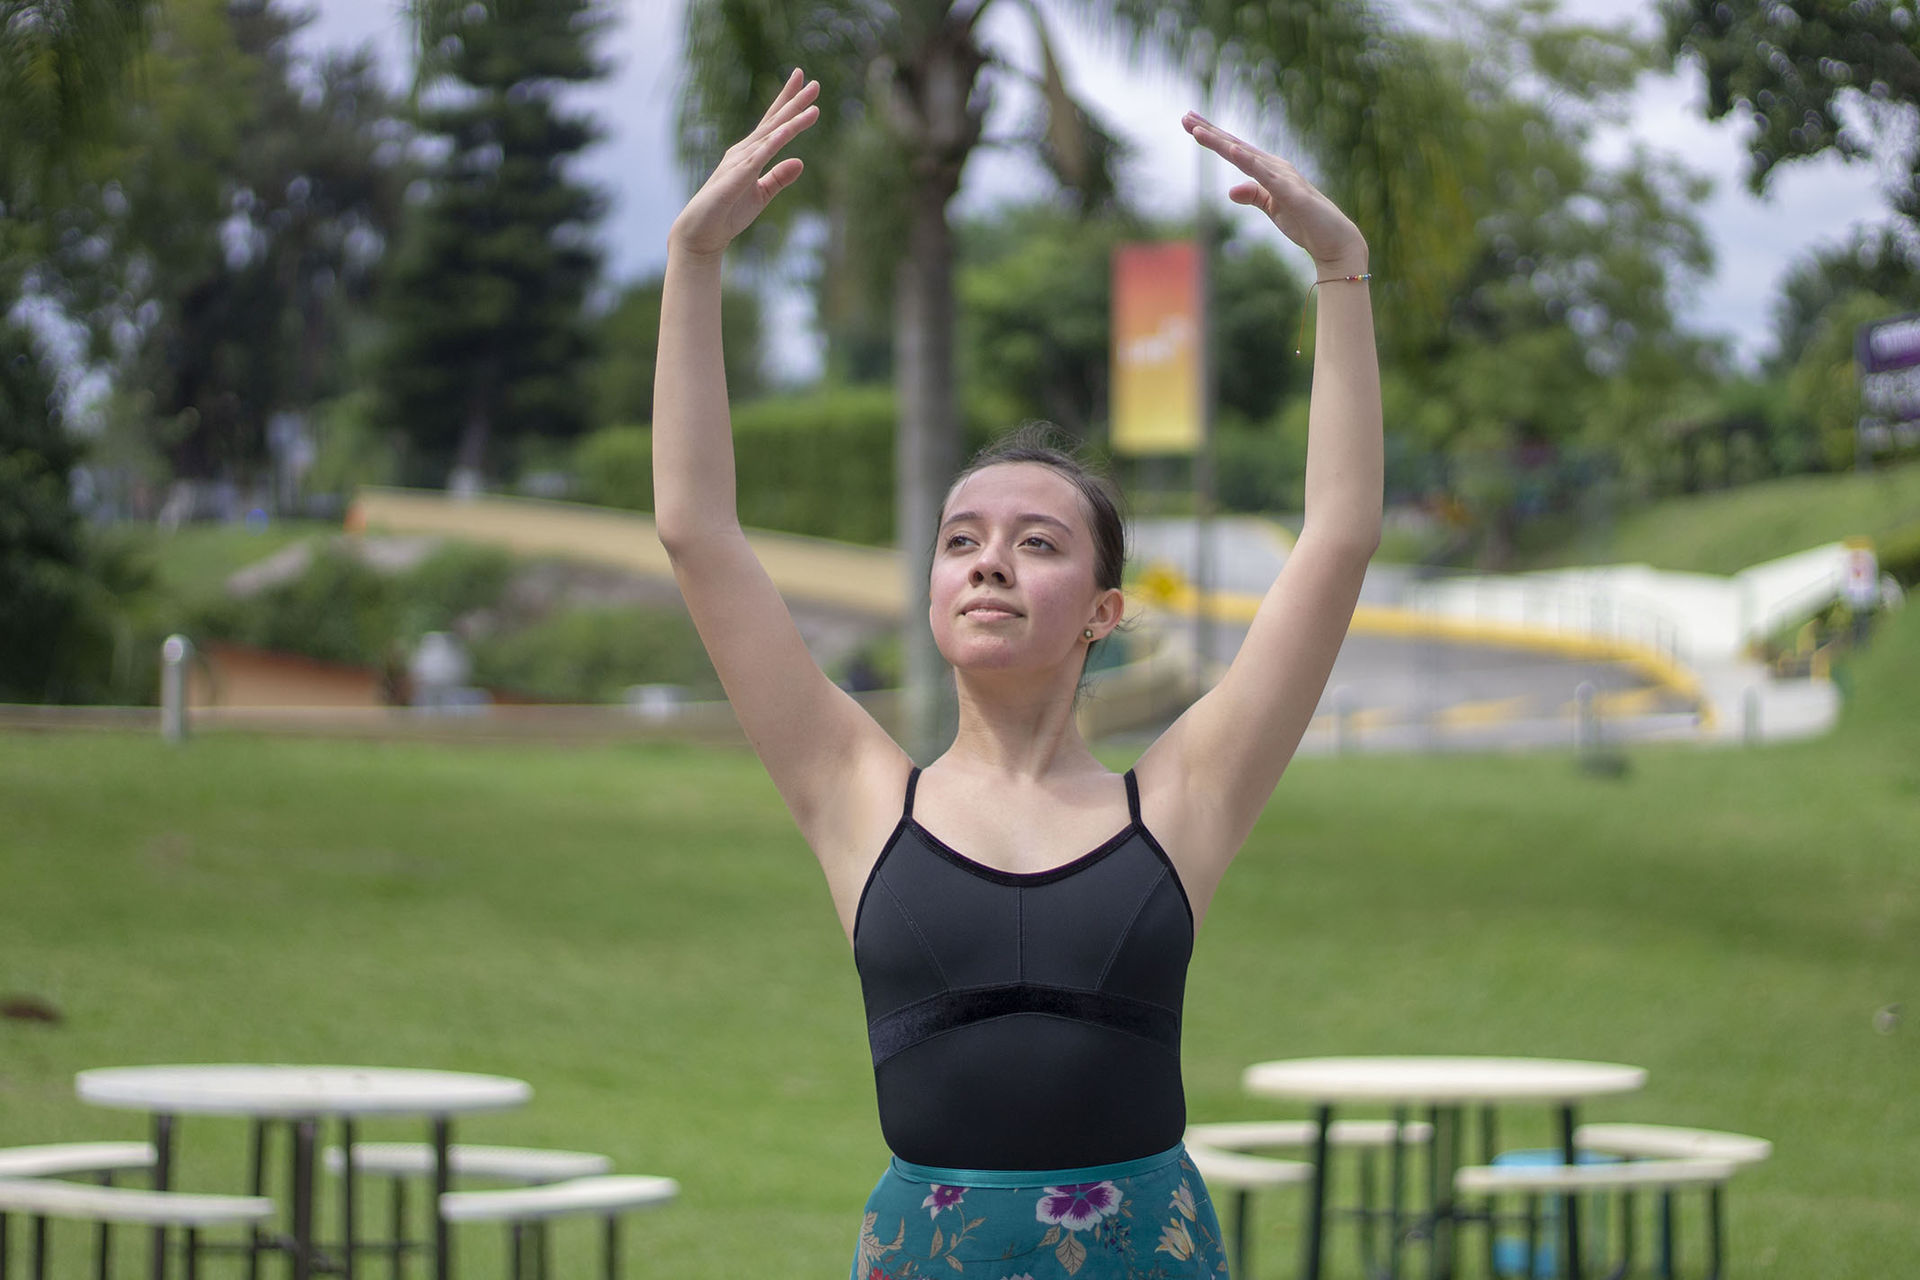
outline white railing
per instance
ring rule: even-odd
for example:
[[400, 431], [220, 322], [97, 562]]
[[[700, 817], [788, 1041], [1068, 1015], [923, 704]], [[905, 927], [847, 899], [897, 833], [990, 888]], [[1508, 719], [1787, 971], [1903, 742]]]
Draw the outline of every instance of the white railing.
[[1410, 583], [1402, 603], [1404, 608], [1433, 616], [1501, 624], [1613, 642], [1651, 650], [1674, 664], [1685, 665], [1689, 653], [1682, 628], [1669, 612], [1653, 602], [1633, 596], [1623, 596], [1617, 587], [1589, 584], [1577, 585], [1523, 576], [1462, 575], [1456, 578]]

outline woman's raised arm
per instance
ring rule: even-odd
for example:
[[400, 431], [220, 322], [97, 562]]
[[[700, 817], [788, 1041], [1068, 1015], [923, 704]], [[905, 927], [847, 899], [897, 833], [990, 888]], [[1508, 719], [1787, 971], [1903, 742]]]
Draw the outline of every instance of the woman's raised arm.
[[1199, 910], [1260, 813], [1304, 734], [1350, 624], [1368, 561], [1380, 542], [1384, 482], [1382, 406], [1368, 280], [1368, 245], [1354, 223], [1289, 164], [1189, 113], [1182, 124], [1196, 141], [1238, 167], [1247, 178], [1229, 191], [1233, 201], [1258, 209], [1312, 256], [1319, 295], [1305, 483], [1303, 529], [1223, 679], [1165, 731], [1138, 762], [1144, 805], [1155, 791], [1179, 811], [1180, 831], [1190, 841], [1182, 869]]
[[795, 71], [753, 133], [729, 149], [715, 173], [690, 200], [672, 228], [665, 276], [654, 401], [653, 458], [657, 529], [693, 619], [744, 731], [822, 864], [846, 926], [879, 838], [870, 828], [891, 820], [910, 761], [874, 720], [821, 672], [806, 648], [780, 596], [749, 545], [737, 518], [733, 447], [721, 343], [721, 272], [724, 250], [803, 169], [797, 157], [774, 161], [779, 151], [817, 119], [819, 86]]

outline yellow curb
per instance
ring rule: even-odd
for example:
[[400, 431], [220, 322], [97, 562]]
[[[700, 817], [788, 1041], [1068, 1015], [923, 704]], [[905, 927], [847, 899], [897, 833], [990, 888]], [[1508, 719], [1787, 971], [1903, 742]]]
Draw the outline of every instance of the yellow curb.
[[[1357, 606], [1349, 629], [1351, 633], [1519, 648], [1582, 660], [1622, 662], [1657, 686], [1698, 707], [1704, 728], [1711, 728], [1714, 714], [1693, 674], [1653, 648], [1628, 641], [1557, 632], [1519, 624], [1459, 619], [1391, 607]], [[1211, 592], [1205, 601], [1206, 616], [1216, 621], [1250, 624], [1264, 597], [1241, 593]], [[1192, 616], [1201, 606], [1199, 593], [1188, 583], [1161, 592], [1166, 611]]]
[[[1594, 710], [1604, 717], [1650, 714], [1656, 710], [1662, 699], [1663, 690], [1658, 687], [1611, 691], [1595, 695]], [[1577, 702], [1567, 704], [1577, 714]]]
[[1530, 699], [1523, 696], [1512, 697], [1454, 704], [1442, 709], [1435, 717], [1440, 723], [1455, 727], [1495, 724], [1518, 719]]

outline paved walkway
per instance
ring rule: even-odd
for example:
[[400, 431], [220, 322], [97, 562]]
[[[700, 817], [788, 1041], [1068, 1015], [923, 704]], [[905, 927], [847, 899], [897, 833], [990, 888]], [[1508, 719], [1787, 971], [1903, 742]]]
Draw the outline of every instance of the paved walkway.
[[[1827, 680], [1779, 680], [1743, 655], [1744, 643], [1832, 598], [1844, 573], [1844, 549], [1833, 543], [1723, 578], [1625, 565], [1514, 575], [1422, 576], [1407, 565], [1370, 566], [1352, 628], [1323, 700], [1317, 738], [1350, 746], [1524, 746], [1571, 742], [1576, 708], [1587, 698], [1618, 736], [1701, 740], [1798, 737], [1826, 731], [1838, 712], [1838, 694]], [[368, 488], [355, 501], [349, 528], [457, 536], [532, 551], [584, 556], [656, 576], [672, 572], [650, 519], [638, 514], [536, 500], [489, 497], [455, 501], [436, 493]], [[906, 593], [898, 552], [755, 531], [748, 535], [775, 585], [791, 600], [852, 611], [876, 618], [897, 617]], [[1262, 595], [1283, 567], [1293, 539], [1283, 526], [1250, 516], [1212, 521], [1207, 567], [1216, 585], [1206, 607], [1212, 626], [1205, 634], [1172, 627], [1175, 642], [1201, 643], [1214, 664], [1229, 662]], [[1191, 618], [1199, 609], [1200, 543], [1192, 520], [1144, 520], [1135, 525], [1134, 555], [1151, 597], [1168, 613]]]

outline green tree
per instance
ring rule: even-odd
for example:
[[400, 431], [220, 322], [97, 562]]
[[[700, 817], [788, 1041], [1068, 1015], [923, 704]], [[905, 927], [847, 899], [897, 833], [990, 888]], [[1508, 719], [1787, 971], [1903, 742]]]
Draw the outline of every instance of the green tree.
[[[1759, 194], [1778, 165], [1832, 151], [1852, 159], [1881, 148], [1905, 153], [1909, 172], [1888, 193], [1895, 210], [1911, 221], [1920, 217], [1920, 153], [1909, 145], [1912, 112], [1920, 105], [1920, 24], [1910, 0], [1662, 0], [1668, 49], [1674, 60], [1691, 55], [1706, 77], [1708, 119], [1717, 120], [1737, 110], [1750, 121], [1748, 183]], [[1844, 113], [1850, 103], [1871, 137], [1848, 128]]]
[[142, 64], [143, 93], [115, 125], [112, 149], [88, 168], [85, 198], [63, 212], [59, 247], [40, 276], [40, 286], [88, 322], [120, 392], [114, 419], [165, 460], [174, 476], [251, 483], [267, 462], [267, 424], [278, 411], [302, 412], [345, 385], [349, 329], [365, 308], [376, 266], [397, 222], [402, 184], [401, 128], [369, 55], [332, 56], [313, 64], [294, 59], [293, 36], [306, 20], [266, 0], [173, 0], [155, 25], [153, 48]]
[[0, 196], [7, 208], [0, 225], [23, 223], [31, 210], [43, 210], [71, 178], [70, 167], [110, 130], [124, 102], [122, 91], [129, 66], [136, 60], [147, 39], [146, 0], [0, 0], [0, 118], [8, 122], [0, 132]]
[[70, 473], [81, 452], [61, 422], [56, 384], [36, 343], [13, 309], [31, 278], [40, 275], [59, 234], [59, 212], [80, 185], [79, 168], [92, 159], [123, 108], [126, 75], [147, 39], [144, 4], [136, 0], [0, 0], [0, 187], [0, 701], [39, 701], [94, 694], [107, 685], [114, 639], [123, 628], [120, 595], [137, 587], [121, 560], [92, 552], [72, 503]]
[[[928, 584], [921, 549], [930, 546], [943, 484], [959, 465], [960, 417], [956, 371], [955, 244], [947, 213], [970, 157], [983, 142], [989, 95], [1014, 63], [988, 47], [980, 26], [995, 0], [690, 0], [686, 22], [687, 69], [681, 117], [682, 148], [692, 170], [704, 177], [726, 144], [746, 134], [796, 62], [822, 81], [823, 118], [795, 151], [823, 175], [795, 193], [833, 210], [830, 250], [872, 260], [893, 290], [893, 368], [902, 416], [896, 442], [897, 535], [909, 549], [905, 639], [910, 747], [921, 749], [935, 741], [940, 660], [922, 624]], [[1362, 0], [1260, 0], [1232, 5], [1203, 0], [1066, 0], [1061, 9], [1124, 42], [1139, 60], [1187, 71], [1204, 94], [1216, 86], [1241, 91], [1261, 106], [1265, 127], [1290, 118], [1314, 158], [1323, 162], [1331, 193], [1373, 237], [1376, 270], [1414, 295], [1443, 296], [1461, 211], [1445, 173], [1442, 104], [1415, 52]], [[1060, 178], [1099, 199], [1098, 124], [1067, 97], [1037, 7], [1030, 5], [1044, 54], [1040, 78], [1049, 108], [1035, 142]]]
[[1920, 269], [1910, 257], [1900, 235], [1891, 228], [1858, 228], [1847, 242], [1818, 249], [1795, 262], [1782, 282], [1773, 316], [1773, 350], [1767, 363], [1775, 372], [1793, 366], [1813, 341], [1826, 313], [1852, 294], [1867, 293], [1888, 299], [1891, 312], [1920, 310]]
[[[1178, 236], [1182, 228], [1150, 226], [1119, 212], [1088, 218], [1050, 201], [995, 210], [960, 225], [958, 290], [961, 360], [969, 404], [988, 420], [1007, 424], [1039, 415], [1084, 439], [1098, 439], [1109, 418], [1108, 386], [1111, 361], [1111, 258], [1120, 243]], [[1304, 286], [1271, 244], [1230, 239], [1219, 247], [1210, 285], [1217, 410], [1230, 423], [1266, 422], [1287, 395], [1305, 388], [1307, 372], [1290, 348], [1301, 314]]]
[[1856, 464], [1857, 424], [1863, 412], [1859, 367], [1855, 358], [1856, 335], [1862, 326], [1901, 310], [1889, 299], [1862, 290], [1845, 295], [1823, 310], [1808, 339], [1786, 376], [1787, 401], [1792, 413], [1809, 427], [1820, 464], [1827, 470], [1841, 470]]
[[[651, 423], [663, 277], [656, 275], [624, 286], [598, 324], [598, 356], [593, 371], [594, 419], [598, 427]], [[761, 309], [758, 295], [750, 290], [729, 285], [723, 293], [722, 342], [725, 350], [729, 395], [737, 402], [758, 396], [766, 385], [762, 374]]]
[[1470, 265], [1448, 308], [1448, 323], [1415, 346], [1390, 349], [1386, 367], [1390, 428], [1432, 461], [1431, 485], [1444, 489], [1470, 514], [1482, 564], [1497, 568], [1511, 562], [1522, 523], [1570, 504], [1601, 500], [1595, 472], [1650, 448], [1690, 387], [1714, 370], [1715, 348], [1678, 331], [1672, 297], [1711, 266], [1711, 249], [1694, 212], [1707, 184], [1677, 165], [1640, 150], [1611, 166], [1596, 163], [1587, 152], [1594, 126], [1619, 109], [1636, 78], [1654, 63], [1654, 53], [1625, 29], [1565, 23], [1546, 5], [1466, 9], [1462, 34], [1439, 55], [1455, 70], [1467, 123], [1458, 161], [1475, 219]]
[[497, 451], [528, 439], [571, 440], [588, 428], [591, 402], [587, 373], [593, 338], [583, 303], [601, 262], [591, 231], [605, 204], [601, 196], [564, 172], [568, 162], [600, 135], [588, 116], [561, 109], [560, 93], [604, 74], [591, 46], [606, 19], [590, 0], [477, 0], [471, 4], [422, 2], [415, 10], [421, 38], [419, 126], [446, 149], [431, 175], [430, 193], [412, 216], [382, 298], [386, 333], [377, 373], [384, 413], [411, 444], [410, 472], [416, 480], [452, 465], [455, 486], [478, 485], [498, 464]]

